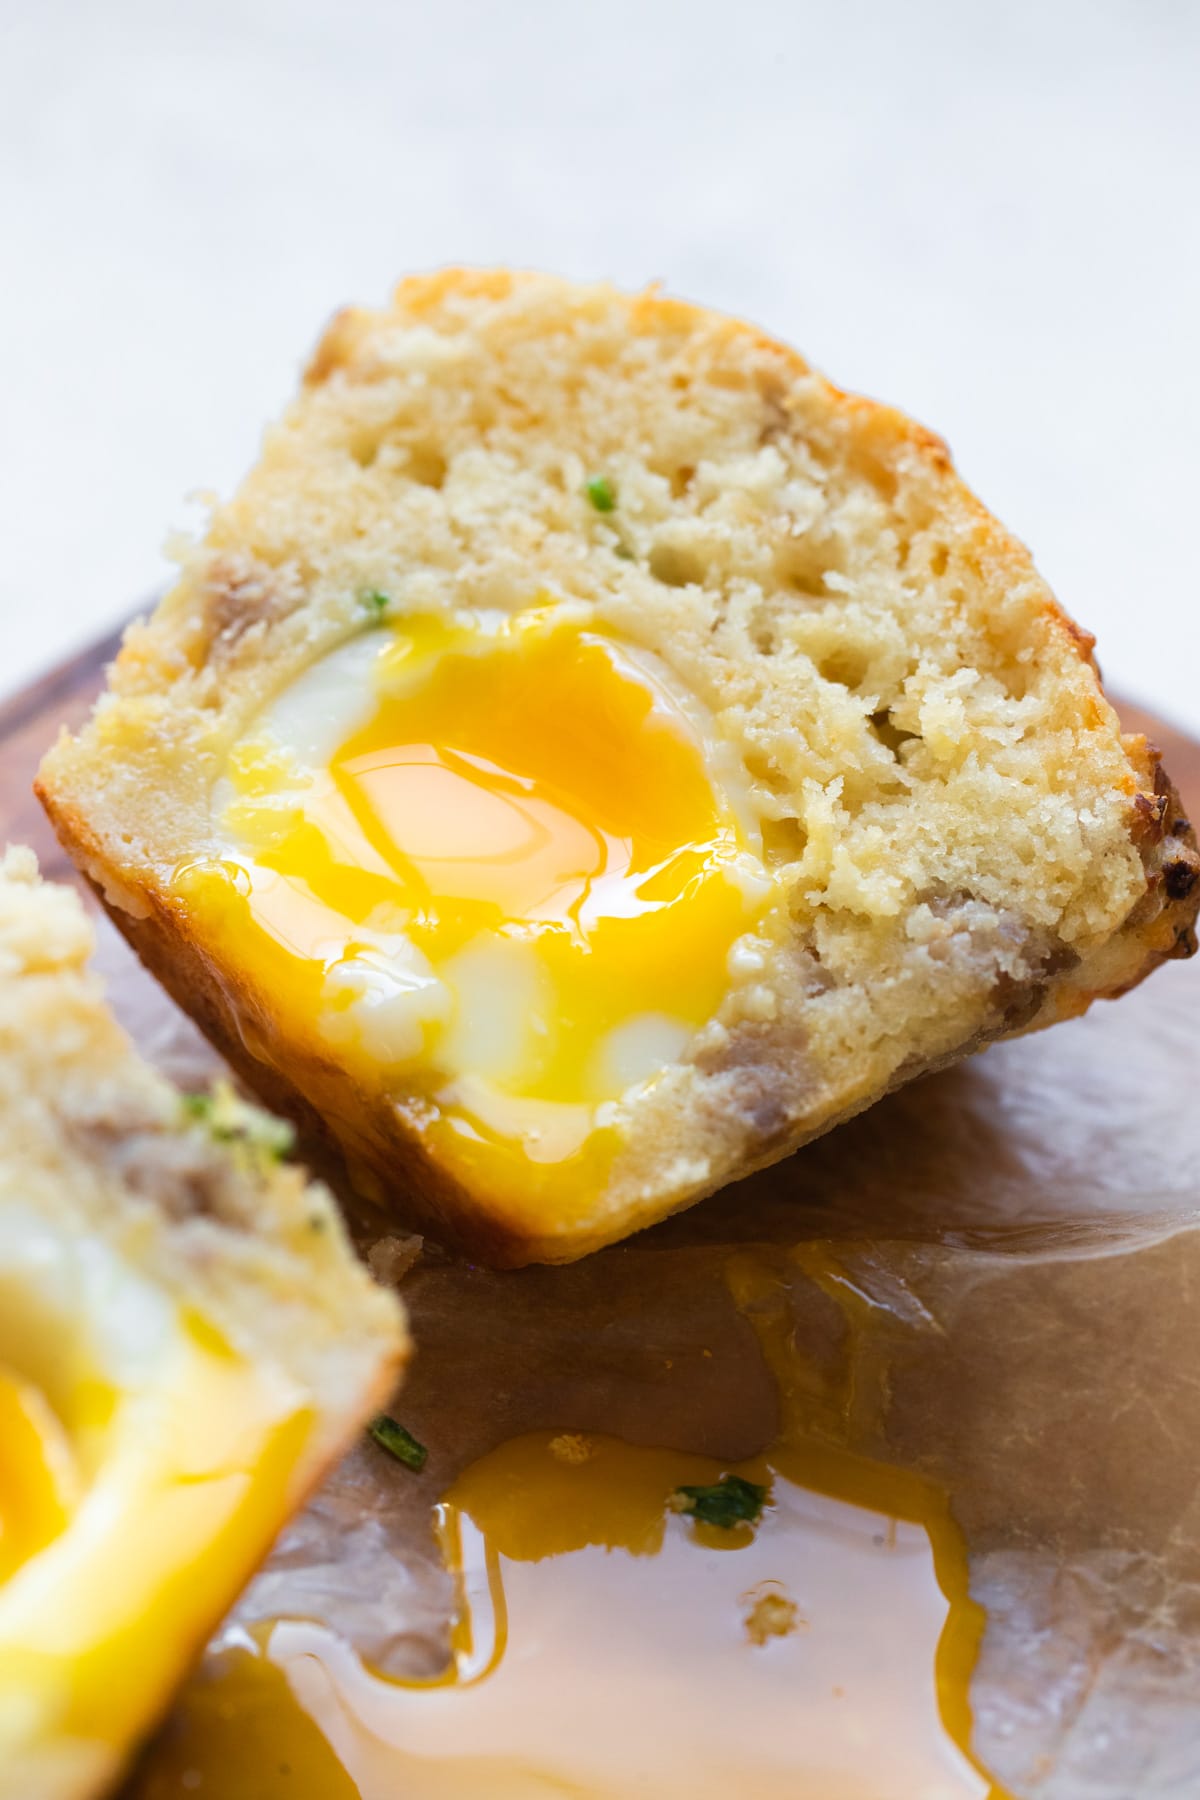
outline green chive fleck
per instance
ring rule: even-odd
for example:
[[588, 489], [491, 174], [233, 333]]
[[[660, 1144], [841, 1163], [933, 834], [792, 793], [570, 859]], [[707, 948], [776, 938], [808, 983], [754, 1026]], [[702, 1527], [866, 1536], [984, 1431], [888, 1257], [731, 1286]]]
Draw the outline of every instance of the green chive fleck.
[[381, 621], [391, 605], [391, 597], [379, 590], [371, 590], [360, 597], [360, 603], [375, 622]]
[[391, 1416], [384, 1414], [375, 1419], [368, 1427], [369, 1436], [383, 1449], [409, 1469], [419, 1471], [423, 1468], [427, 1459], [427, 1449], [403, 1426]]
[[203, 1127], [215, 1142], [238, 1147], [247, 1152], [256, 1162], [275, 1163], [282, 1161], [293, 1149], [295, 1136], [292, 1126], [241, 1100], [227, 1081], [218, 1082], [213, 1091], [188, 1094], [181, 1097], [184, 1119]]
[[755, 1523], [761, 1515], [768, 1488], [735, 1475], [726, 1474], [714, 1485], [684, 1485], [674, 1491], [675, 1509], [690, 1515], [698, 1522], [729, 1531], [741, 1523]]
[[606, 476], [597, 476], [587, 480], [584, 492], [596, 511], [602, 513], [612, 513], [616, 507], [616, 494], [614, 486]]

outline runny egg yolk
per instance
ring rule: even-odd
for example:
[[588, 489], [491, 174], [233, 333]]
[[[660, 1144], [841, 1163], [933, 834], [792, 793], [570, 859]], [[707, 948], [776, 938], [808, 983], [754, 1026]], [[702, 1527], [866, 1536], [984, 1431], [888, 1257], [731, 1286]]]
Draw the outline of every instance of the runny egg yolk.
[[39, 1793], [48, 1769], [77, 1770], [80, 1792], [104, 1789], [158, 1713], [196, 1648], [242, 1586], [289, 1510], [290, 1484], [313, 1427], [310, 1402], [280, 1376], [247, 1364], [212, 1326], [98, 1239], [61, 1236], [15, 1213], [0, 1217], [0, 1791]]
[[54, 1539], [67, 1523], [75, 1484], [74, 1458], [67, 1435], [39, 1387], [0, 1365], [0, 1583]]
[[[373, 1070], [399, 1100], [418, 1107], [429, 1146], [473, 1186], [553, 1181], [556, 1169], [584, 1190], [611, 1153], [613, 1102], [659, 1075], [718, 1008], [728, 985], [727, 954], [762, 906], [767, 878], [713, 732], [655, 662], [548, 605], [511, 618], [406, 619], [356, 638], [312, 668], [274, 702], [232, 754], [213, 800], [225, 848], [221, 908], [237, 915], [238, 960], [251, 963], [273, 1011], [309, 1040], [315, 1031], [350, 1067]], [[179, 877], [193, 905], [213, 890], [213, 866], [191, 865]]]
[[[851, 1446], [863, 1425], [862, 1345], [881, 1345], [881, 1296], [858, 1287], [837, 1246], [807, 1241], [797, 1247], [696, 1251], [708, 1276], [723, 1274], [777, 1384], [777, 1434], [763, 1453], [732, 1465], [703, 1453], [631, 1443], [599, 1433], [538, 1429], [501, 1443], [460, 1472], [436, 1509], [435, 1530], [458, 1597], [444, 1670], [397, 1681], [371, 1672], [331, 1627], [309, 1618], [225, 1633], [222, 1653], [186, 1692], [174, 1728], [152, 1751], [128, 1800], [180, 1800], [187, 1777], [231, 1800], [477, 1800], [478, 1796], [751, 1800], [924, 1796], [924, 1800], [1010, 1800], [973, 1753], [970, 1687], [985, 1617], [970, 1592], [967, 1553], [946, 1491], [924, 1473], [874, 1460]], [[798, 1344], [792, 1289], [799, 1269], [840, 1311], [845, 1332], [842, 1351], [814, 1360]], [[756, 1484], [764, 1502], [759, 1516], [728, 1527], [703, 1522], [676, 1509], [686, 1486], [710, 1488], [735, 1474]]]

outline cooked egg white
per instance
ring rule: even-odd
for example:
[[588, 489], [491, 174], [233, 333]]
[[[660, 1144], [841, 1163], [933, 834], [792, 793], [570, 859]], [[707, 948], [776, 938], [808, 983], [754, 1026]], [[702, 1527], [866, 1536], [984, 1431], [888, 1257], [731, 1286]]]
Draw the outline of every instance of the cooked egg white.
[[18, 1800], [96, 1791], [113, 1778], [211, 1627], [215, 1595], [236, 1595], [286, 1510], [285, 1491], [313, 1422], [307, 1399], [279, 1372], [252, 1368], [195, 1312], [105, 1242], [10, 1202], [0, 1209], [0, 1793]]
[[410, 617], [363, 631], [307, 670], [271, 703], [233, 750], [212, 798], [221, 855], [177, 872], [177, 889], [195, 905], [216, 903], [236, 925], [237, 953], [291, 1027], [421, 1110], [427, 1142], [467, 1184], [496, 1192], [531, 1180], [584, 1195], [611, 1155], [618, 1105], [676, 1061], [719, 1006], [770, 886], [741, 777], [698, 705], [678, 691], [662, 663], [596, 629], [586, 610], [557, 602], [509, 616]]

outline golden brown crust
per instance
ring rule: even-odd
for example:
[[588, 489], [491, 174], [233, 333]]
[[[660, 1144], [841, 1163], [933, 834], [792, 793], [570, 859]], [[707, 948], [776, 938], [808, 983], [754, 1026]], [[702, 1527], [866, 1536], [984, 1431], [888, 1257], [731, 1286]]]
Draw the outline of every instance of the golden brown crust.
[[[524, 1261], [500, 1219], [493, 1233], [483, 1229], [464, 1236], [457, 1226], [462, 1214], [473, 1209], [459, 1187], [429, 1158], [419, 1137], [393, 1107], [380, 1116], [373, 1097], [356, 1083], [351, 1072], [332, 1057], [308, 1057], [293, 1049], [286, 1071], [278, 1066], [253, 1028], [262, 1006], [251, 984], [234, 970], [215, 969], [189, 928], [185, 914], [150, 887], [140, 890], [134, 910], [112, 897], [129, 898], [121, 872], [110, 868], [98, 840], [84, 821], [39, 782], [36, 788], [60, 839], [109, 916], [143, 964], [196, 1023], [225, 1060], [269, 1108], [296, 1122], [310, 1159], [355, 1177], [361, 1198], [401, 1204], [404, 1217], [439, 1242], [505, 1265], [509, 1260]], [[353, 1144], [332, 1129], [332, 1119], [353, 1124]]]
[[[0, 1622], [13, 1689], [0, 1713], [0, 1795], [5, 1800], [79, 1800], [110, 1791], [122, 1767], [281, 1528], [390, 1397], [410, 1351], [403, 1310], [356, 1259], [327, 1192], [281, 1158], [274, 1122], [226, 1094], [214, 1094], [211, 1113], [184, 1105], [178, 1090], [140, 1057], [108, 1009], [89, 963], [95, 938], [76, 889], [41, 881], [33, 851], [11, 845], [0, 861], [0, 1208], [5, 1230], [0, 1282], [10, 1308], [20, 1270], [16, 1333], [8, 1316], [4, 1357], [54, 1409], [85, 1379], [122, 1400], [110, 1410], [89, 1408], [83, 1454], [85, 1514], [69, 1507], [61, 1533], [20, 1568], [44, 1603], [69, 1615], [83, 1592], [81, 1632], [21, 1657], [32, 1617], [13, 1584], [0, 1583]], [[168, 1456], [156, 1473], [147, 1432], [189, 1433], [203, 1389], [162, 1348], [202, 1330], [205, 1345], [225, 1344], [228, 1405], [253, 1392], [295, 1427], [258, 1463], [257, 1428], [226, 1445], [240, 1482], [263, 1476], [260, 1499], [253, 1507], [160, 1510], [170, 1487], [214, 1466], [207, 1446], [193, 1464]], [[138, 1549], [133, 1525], [120, 1546], [104, 1523], [149, 1517], [179, 1523], [203, 1573], [182, 1565], [165, 1538], [142, 1600], [152, 1611], [143, 1621], [87, 1600], [112, 1576], [100, 1558]], [[154, 1653], [106, 1718], [105, 1660], [150, 1644]]]
[[[146, 890], [147, 911], [140, 918], [108, 897], [123, 876], [106, 872], [100, 847], [84, 821], [39, 782], [37, 789], [61, 841], [140, 960], [196, 1023], [239, 1076], [273, 1109], [295, 1121], [310, 1156], [334, 1175], [347, 1175], [358, 1194], [449, 1248], [498, 1268], [572, 1261], [626, 1235], [633, 1227], [622, 1217], [586, 1233], [536, 1235], [500, 1212], [486, 1213], [430, 1156], [402, 1113], [357, 1086], [350, 1072], [330, 1059], [286, 1068], [247, 1042], [247, 1022], [256, 1012], [255, 996], [234, 971], [214, 972], [180, 912]], [[1143, 843], [1148, 877], [1147, 897], [1115, 945], [1109, 981], [1097, 987], [1068, 986], [1056, 975], [1012, 993], [992, 1026], [938, 1059], [902, 1065], [888, 1084], [888, 1092], [985, 1048], [990, 1043], [1082, 1015], [1096, 999], [1116, 999], [1166, 961], [1195, 954], [1200, 858], [1194, 832], [1154, 750], [1140, 736], [1134, 744], [1158, 790], [1152, 801], [1135, 795], [1133, 830]], [[764, 1145], [743, 1176], [774, 1163], [851, 1118], [882, 1096], [872, 1092], [800, 1135], [786, 1133]], [[381, 1381], [377, 1404], [384, 1405], [404, 1363], [402, 1357]], [[690, 1192], [671, 1210], [679, 1210], [704, 1196]], [[343, 1121], [340, 1134], [329, 1121]]]
[[[1120, 740], [1092, 658], [1092, 638], [1067, 616], [1037, 576], [1028, 553], [959, 481], [944, 442], [894, 409], [835, 389], [795, 353], [755, 329], [649, 291], [632, 299], [500, 271], [450, 270], [401, 282], [390, 315], [349, 308], [332, 321], [307, 368], [305, 397], [268, 446], [263, 470], [216, 520], [209, 540], [155, 622], [131, 636], [113, 672], [114, 711], [99, 716], [87, 750], [69, 742], [48, 758], [38, 789], [68, 850], [95, 882], [137, 952], [236, 1065], [275, 1104], [333, 1134], [363, 1179], [433, 1235], [496, 1263], [572, 1259], [796, 1147], [901, 1081], [994, 1039], [1079, 1014], [1098, 996], [1121, 993], [1166, 958], [1190, 953], [1199, 898], [1194, 840], [1144, 739]], [[628, 332], [661, 339], [661, 361], [698, 345], [680, 380], [711, 381], [714, 402], [739, 379], [759, 411], [752, 451], [794, 450], [810, 429], [885, 530], [903, 531], [914, 584], [982, 597], [989, 656], [1019, 709], [1023, 682], [1061, 701], [1045, 736], [1053, 803], [1079, 789], [1078, 807], [1058, 805], [1065, 830], [1098, 803], [1090, 829], [1101, 848], [1066, 908], [1027, 918], [994, 894], [976, 946], [972, 883], [963, 877], [914, 889], [933, 956], [958, 956], [961, 995], [923, 1023], [916, 1052], [884, 1055], [896, 1024], [863, 1034], [861, 1055], [828, 1081], [829, 1048], [810, 1040], [802, 981], [830, 981], [828, 944], [796, 975], [779, 952], [792, 1009], [768, 1032], [741, 1020], [695, 1052], [686, 1082], [664, 1085], [620, 1194], [581, 1224], [567, 1225], [464, 1193], [425, 1153], [417, 1121], [380, 1086], [369, 1088], [330, 1058], [299, 1045], [271, 1046], [262, 1001], [243, 972], [215, 966], [170, 895], [163, 871], [196, 848], [176, 821], [197, 817], [218, 754], [188, 720], [219, 720], [229, 695], [255, 687], [269, 645], [274, 667], [296, 668], [354, 628], [335, 593], [321, 618], [307, 591], [321, 583], [320, 545], [278, 531], [285, 485], [350, 454], [343, 541], [361, 539], [376, 439], [354, 435], [393, 378], [386, 339], [397, 323], [450, 333], [480, 303], [496, 303], [489, 368], [528, 324], [505, 304], [552, 289], [588, 323], [624, 308]], [[569, 565], [589, 600], [607, 583], [642, 580], [642, 588], [604, 600], [615, 629], [640, 639], [662, 607], [661, 637], [645, 647], [678, 657], [681, 681], [705, 683], [725, 655], [703, 700], [740, 729], [750, 707], [739, 686], [759, 635], [795, 631], [836, 701], [870, 685], [814, 639], [830, 592], [801, 574], [765, 623], [735, 615], [724, 593], [707, 614], [669, 567], [651, 598], [644, 583], [661, 543], [651, 531], [636, 564]], [[778, 809], [791, 807], [800, 776], [778, 768], [790, 745], [762, 707], [740, 745]], [[181, 797], [173, 817], [139, 840], [140, 790], [158, 782]], [[99, 803], [85, 766], [116, 722], [135, 725], [105, 768], [112, 791]], [[405, 448], [417, 487], [435, 491], [444, 470], [418, 440]], [[882, 932], [867, 878], [843, 905]], [[881, 713], [884, 727], [912, 739], [920, 695], [899, 720]], [[526, 397], [516, 409], [535, 435], [550, 416]], [[101, 811], [134, 824], [134, 834], [94, 828]], [[689, 454], [670, 477], [686, 493], [697, 470]], [[952, 746], [928, 787], [949, 781], [956, 768]], [[499, 565], [512, 546], [479, 552], [476, 566]], [[658, 1174], [648, 1175], [651, 1137], [663, 1145]], [[815, 883], [805, 864], [795, 880], [798, 899]], [[514, 554], [528, 557], [542, 540], [529, 535]], [[832, 950], [850, 956], [850, 926]], [[662, 1174], [672, 1157], [687, 1175]]]

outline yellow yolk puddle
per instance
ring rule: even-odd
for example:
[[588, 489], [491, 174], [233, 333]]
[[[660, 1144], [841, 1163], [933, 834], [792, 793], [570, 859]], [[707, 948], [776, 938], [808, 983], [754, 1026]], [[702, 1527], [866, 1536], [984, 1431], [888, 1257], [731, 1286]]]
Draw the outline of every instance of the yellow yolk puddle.
[[[798, 1363], [782, 1289], [798, 1265], [840, 1302], [852, 1333], [865, 1325], [868, 1306], [822, 1246], [796, 1252], [751, 1252], [731, 1260], [730, 1283], [779, 1380], [783, 1424], [767, 1453], [734, 1466], [684, 1452], [637, 1447], [606, 1436], [538, 1431], [505, 1443], [463, 1472], [438, 1511], [438, 1533], [460, 1591], [449, 1669], [429, 1682], [393, 1683], [369, 1674], [340, 1639], [318, 1624], [285, 1622], [247, 1637], [190, 1690], [171, 1732], [148, 1762], [127, 1800], [177, 1800], [188, 1792], [234, 1800], [479, 1800], [531, 1800], [554, 1795], [586, 1800], [866, 1800], [1010, 1800], [971, 1756], [969, 1687], [984, 1619], [969, 1596], [966, 1554], [945, 1494], [933, 1481], [856, 1455], [837, 1441], [862, 1396]], [[770, 1488], [759, 1523], [722, 1531], [674, 1513], [668, 1501], [680, 1484], [710, 1484], [729, 1471]]]
[[[228, 855], [180, 870], [176, 890], [254, 981], [265, 1009], [303, 1043], [318, 1036], [370, 1083], [382, 1083], [421, 1125], [431, 1150], [472, 1186], [585, 1206], [613, 1151], [612, 1103], [658, 1074], [717, 1010], [730, 984], [727, 953], [761, 909], [768, 888], [759, 853], [710, 765], [721, 753], [657, 666], [547, 607], [503, 621], [410, 619], [352, 642], [300, 677], [232, 754], [214, 803]], [[322, 736], [311, 717], [343, 720]]]

